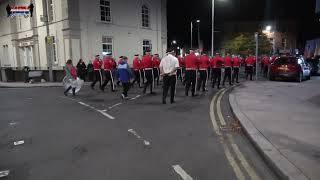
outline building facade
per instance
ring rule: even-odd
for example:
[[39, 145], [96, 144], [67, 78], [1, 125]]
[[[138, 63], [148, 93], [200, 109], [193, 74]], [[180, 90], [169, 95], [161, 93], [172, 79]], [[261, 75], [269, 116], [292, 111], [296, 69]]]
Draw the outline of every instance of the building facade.
[[[8, 4], [12, 6], [27, 6], [32, 2], [34, 5], [33, 17], [7, 17], [5, 11], [0, 11], [0, 57], [1, 67], [10, 67], [17, 71], [28, 65], [31, 69], [47, 70], [49, 65], [47, 54], [51, 57], [54, 70], [62, 70], [66, 60], [71, 59], [76, 63], [81, 58], [86, 62], [93, 59], [95, 55], [105, 52], [112, 52], [114, 57], [127, 56], [131, 62], [134, 54], [142, 54], [147, 50], [164, 56], [167, 45], [167, 31], [166, 0], [63, 0], [3, 0], [0, 5], [0, 9], [5, 9]], [[46, 39], [48, 33], [50, 37], [50, 48], [46, 48]], [[46, 24], [46, 8], [44, 8], [47, 3], [48, 20], [48, 27]]]

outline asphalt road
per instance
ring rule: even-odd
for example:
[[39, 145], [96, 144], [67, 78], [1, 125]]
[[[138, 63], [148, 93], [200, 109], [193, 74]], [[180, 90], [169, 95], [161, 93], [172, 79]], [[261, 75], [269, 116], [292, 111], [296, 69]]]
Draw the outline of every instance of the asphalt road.
[[[0, 89], [0, 170], [10, 170], [10, 180], [78, 180], [97, 179], [120, 180], [140, 180], [144, 179], [161, 180], [199, 180], [220, 179], [224, 180], [249, 179], [277, 179], [273, 173], [264, 162], [238, 127], [231, 113], [227, 100], [227, 91], [211, 90], [197, 97], [184, 97], [183, 87], [179, 83], [176, 98], [177, 104], [161, 105], [160, 85], [156, 88], [157, 95], [141, 95], [141, 89], [135, 88], [130, 91], [128, 95], [134, 99], [126, 101], [120, 99], [120, 90], [116, 93], [93, 91], [85, 87], [76, 98], [63, 97], [63, 90], [59, 88]], [[23, 139], [24, 144], [16, 146], [12, 143]], [[225, 126], [221, 119], [225, 119]], [[225, 97], [219, 93], [225, 93]]]

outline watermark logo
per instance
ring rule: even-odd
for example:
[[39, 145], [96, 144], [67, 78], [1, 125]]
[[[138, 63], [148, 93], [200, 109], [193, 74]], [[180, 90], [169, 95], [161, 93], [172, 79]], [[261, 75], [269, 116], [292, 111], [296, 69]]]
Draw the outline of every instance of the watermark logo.
[[26, 18], [31, 17], [33, 16], [33, 12], [34, 6], [32, 3], [28, 6], [11, 6], [8, 4], [6, 8], [7, 13], [7, 17], [13, 17], [22, 16]]

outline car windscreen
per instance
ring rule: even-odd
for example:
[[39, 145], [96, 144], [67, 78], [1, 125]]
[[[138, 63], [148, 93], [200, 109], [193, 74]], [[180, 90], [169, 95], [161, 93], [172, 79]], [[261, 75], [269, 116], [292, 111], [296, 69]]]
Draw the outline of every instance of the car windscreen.
[[275, 63], [277, 65], [281, 65], [292, 64], [296, 64], [297, 63], [297, 59], [295, 58], [280, 58], [276, 60]]

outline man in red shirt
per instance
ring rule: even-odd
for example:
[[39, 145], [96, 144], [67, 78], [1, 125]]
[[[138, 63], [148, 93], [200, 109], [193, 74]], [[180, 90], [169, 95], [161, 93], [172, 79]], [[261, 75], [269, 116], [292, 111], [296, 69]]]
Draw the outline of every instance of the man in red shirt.
[[264, 77], [267, 78], [268, 76], [268, 71], [269, 67], [270, 59], [267, 55], [265, 55], [262, 60], [263, 65], [263, 69]]
[[252, 54], [248, 54], [250, 55], [246, 58], [245, 62], [246, 64], [246, 78], [248, 81], [248, 76], [250, 76], [250, 79], [252, 82], [253, 78], [252, 80], [253, 73], [253, 69], [255, 62], [256, 64], [256, 59], [253, 55], [252, 57]]
[[179, 55], [175, 57], [178, 59], [179, 63], [179, 67], [177, 69], [177, 78], [180, 79], [181, 82], [183, 82], [183, 73], [184, 61], [184, 57], [183, 59], [182, 55]]
[[232, 81], [231, 83], [232, 79], [231, 77], [232, 73], [232, 56], [231, 58], [230, 53], [226, 53], [228, 54], [224, 57], [224, 65], [225, 71], [222, 85], [225, 86], [225, 82], [228, 77], [229, 83], [229, 85], [232, 86]]
[[203, 92], [206, 91], [205, 87], [207, 83], [208, 73], [208, 68], [210, 65], [210, 61], [208, 56], [203, 52], [201, 56], [200, 55], [199, 67], [199, 71], [200, 75], [199, 82], [197, 88], [198, 91], [200, 91], [200, 87], [202, 87], [202, 90]]
[[95, 84], [99, 81], [100, 88], [101, 90], [102, 82], [102, 76], [101, 71], [102, 63], [99, 58], [99, 55], [96, 55], [94, 60], [93, 61], [93, 66], [95, 77], [95, 78], [91, 85], [91, 89], [95, 90], [94, 89]]
[[143, 68], [145, 73], [145, 78], [146, 76], [147, 82], [145, 84], [143, 92], [145, 94], [148, 87], [149, 85], [150, 87], [150, 94], [156, 94], [153, 91], [153, 80], [154, 82], [153, 68], [152, 55], [151, 57], [150, 52], [145, 52], [147, 53], [143, 56], [142, 61]]
[[215, 88], [215, 84], [217, 83], [217, 88], [220, 89], [221, 75], [221, 69], [223, 62], [223, 60], [221, 56], [220, 57], [220, 53], [216, 53], [216, 56], [213, 57], [210, 62], [212, 69], [212, 75], [213, 79], [212, 88]]
[[157, 85], [159, 85], [160, 75], [160, 70], [159, 68], [161, 60], [160, 61], [159, 54], [154, 54], [152, 61], [153, 59], [153, 66], [154, 80], [158, 81], [157, 82]]
[[240, 57], [238, 56], [233, 56], [233, 78], [232, 80], [233, 84], [236, 78], [236, 83], [239, 83], [239, 72], [241, 61]]
[[132, 87], [135, 83], [136, 82], [137, 82], [139, 86], [140, 89], [141, 87], [141, 61], [139, 57], [139, 54], [136, 54], [133, 61], [133, 69], [135, 77], [134, 81], [132, 83]]
[[105, 74], [105, 79], [104, 83], [101, 88], [101, 89], [103, 92], [105, 88], [109, 81], [112, 83], [110, 83], [111, 89], [112, 90], [110, 91], [115, 92], [114, 83], [113, 75], [113, 71], [115, 68], [115, 62], [112, 57], [111, 54], [108, 54], [108, 55], [104, 57], [103, 63], [103, 67]]
[[192, 85], [191, 93], [192, 92], [192, 97], [196, 96], [196, 92], [197, 76], [197, 72], [199, 63], [199, 59], [198, 58], [193, 50], [190, 50], [190, 52], [185, 58], [186, 73], [185, 78], [186, 80], [185, 95], [188, 96], [189, 90]]

